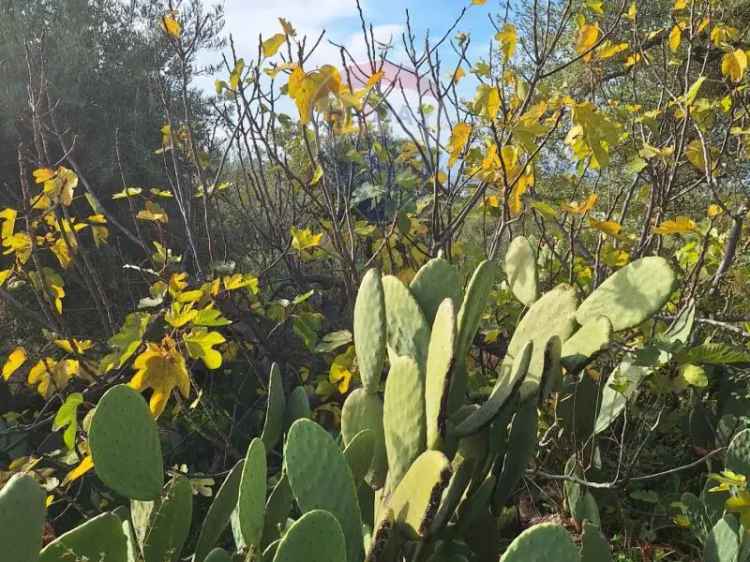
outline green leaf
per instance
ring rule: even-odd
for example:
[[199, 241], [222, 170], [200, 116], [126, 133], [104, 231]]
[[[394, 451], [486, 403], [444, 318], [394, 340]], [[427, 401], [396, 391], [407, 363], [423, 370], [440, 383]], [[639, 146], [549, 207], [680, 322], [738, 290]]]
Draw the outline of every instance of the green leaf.
[[352, 333], [348, 330], [338, 330], [327, 334], [315, 345], [315, 353], [327, 353], [335, 351], [335, 350], [352, 342]]
[[715, 364], [720, 365], [725, 364], [746, 363], [750, 363], [750, 352], [748, 352], [724, 343], [718, 343], [708, 342], [692, 348], [681, 354], [676, 358], [682, 363], [707, 364]]
[[57, 431], [64, 427], [66, 427], [63, 437], [64, 442], [69, 449], [73, 449], [75, 445], [75, 438], [78, 426], [77, 419], [77, 411], [78, 407], [83, 401], [83, 395], [80, 393], [73, 393], [67, 397], [64, 403], [58, 411], [53, 421], [52, 431]]

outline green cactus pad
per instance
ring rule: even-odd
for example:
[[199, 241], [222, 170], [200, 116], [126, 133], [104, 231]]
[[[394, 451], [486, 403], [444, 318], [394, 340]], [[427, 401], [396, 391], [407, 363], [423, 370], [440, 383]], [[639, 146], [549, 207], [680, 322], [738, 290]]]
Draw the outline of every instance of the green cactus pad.
[[567, 531], [561, 526], [551, 523], [542, 523], [529, 528], [516, 537], [501, 557], [499, 562], [549, 562], [552, 556], [555, 562], [580, 562], [579, 552]]
[[451, 433], [457, 436], [466, 436], [477, 432], [492, 422], [512, 395], [519, 387], [526, 377], [533, 355], [534, 343], [529, 341], [517, 356], [515, 362], [510, 369], [502, 367], [501, 373], [491, 395], [484, 404], [458, 424]]
[[[539, 397], [540, 403], [547, 399], [552, 393], [560, 390], [562, 385], [562, 377], [561, 360], [562, 344], [560, 339], [557, 335], [553, 335], [547, 342], [545, 347], [544, 366], [541, 383], [539, 390]], [[525, 398], [521, 395], [521, 399]]]
[[462, 361], [471, 346], [478, 329], [482, 314], [488, 301], [488, 298], [495, 281], [497, 267], [493, 262], [486, 260], [481, 262], [475, 270], [470, 280], [458, 314], [457, 323], [457, 335], [456, 356]]
[[709, 533], [704, 546], [703, 562], [733, 562], [739, 559], [741, 541], [743, 541], [744, 532], [741, 531], [739, 523], [735, 516], [727, 513], [724, 517], [718, 520]]
[[291, 526], [278, 545], [273, 561], [278, 562], [343, 562], [346, 558], [346, 542], [340, 524], [332, 514], [323, 510], [313, 510], [306, 513]]
[[512, 365], [516, 357], [523, 349], [527, 342], [532, 341], [534, 345], [534, 349], [525, 382], [533, 388], [534, 384], [539, 385], [543, 375], [545, 363], [544, 359], [546, 346], [551, 337], [558, 336], [564, 343], [573, 332], [575, 325], [574, 317], [577, 305], [577, 300], [574, 289], [568, 285], [561, 284], [545, 294], [533, 304], [518, 324], [509, 343], [507, 353], [502, 363], [502, 367], [507, 369]]
[[387, 508], [393, 512], [396, 525], [410, 538], [414, 539], [425, 536], [438, 509], [443, 492], [450, 480], [452, 474], [449, 461], [440, 451], [425, 451], [414, 462], [388, 500]]
[[[566, 502], [571, 515], [578, 523], [582, 523], [587, 520], [595, 525], [600, 526], [601, 522], [598, 505], [594, 497], [589, 490], [585, 488], [577, 482], [570, 480], [566, 480], [563, 485], [563, 489]], [[576, 458], [574, 454], [567, 462], [565, 466], [565, 475], [578, 477], [579, 479], [583, 479], [583, 474], [578, 466]]]
[[282, 473], [281, 477], [272, 490], [266, 503], [263, 536], [263, 548], [280, 537], [283, 526], [286, 522], [294, 501], [294, 498], [290, 487], [286, 475]]
[[456, 339], [456, 319], [453, 301], [448, 298], [442, 302], [437, 310], [431, 333], [426, 370], [425, 391], [426, 436], [428, 449], [439, 449], [445, 435], [445, 424], [447, 417], [448, 399], [450, 387], [450, 379], [454, 358]]
[[148, 528], [143, 536], [142, 547], [144, 562], [176, 562], [180, 557], [183, 546], [189, 534], [192, 518], [192, 488], [189, 481], [183, 477], [177, 477], [167, 485], [164, 496], [156, 501], [150, 512]]
[[304, 418], [311, 419], [312, 417], [312, 412], [306, 390], [303, 386], [297, 386], [289, 395], [286, 406], [286, 429], [288, 429], [295, 420]]
[[583, 325], [599, 316], [605, 316], [610, 319], [614, 331], [619, 331], [637, 326], [661, 309], [671, 295], [675, 282], [675, 274], [666, 259], [656, 256], [650, 256], [632, 262], [609, 277], [583, 301], [576, 314], [577, 321]]
[[[396, 276], [385, 276], [382, 280], [386, 308], [388, 353], [391, 364], [396, 357], [406, 356], [414, 359], [423, 371], [426, 365], [427, 353], [430, 335], [430, 328], [419, 305], [410, 291]], [[424, 377], [423, 373], [419, 376]]]
[[608, 542], [602, 534], [599, 526], [586, 520], [583, 524], [583, 531], [581, 539], [581, 562], [612, 562], [612, 556]]
[[513, 419], [508, 440], [507, 448], [493, 498], [494, 512], [499, 513], [522, 478], [530, 460], [533, 456], [537, 446], [537, 433], [538, 425], [537, 402], [534, 396], [521, 405]]
[[372, 430], [374, 435], [374, 444], [372, 464], [365, 480], [376, 489], [382, 487], [385, 482], [387, 470], [387, 466], [383, 420], [383, 403], [379, 396], [369, 394], [363, 389], [355, 389], [345, 400], [341, 415], [341, 428], [344, 444], [348, 445], [355, 436], [363, 430]]
[[356, 485], [363, 481], [370, 469], [372, 462], [375, 443], [375, 436], [373, 430], [365, 429], [356, 434], [354, 438], [350, 440], [345, 449], [344, 454], [351, 469]]
[[224, 481], [214, 499], [206, 515], [198, 537], [195, 551], [194, 562], [203, 562], [207, 555], [214, 547], [229, 523], [231, 515], [237, 504], [241, 479], [243, 470], [244, 461], [239, 461], [232, 469]]
[[265, 447], [266, 451], [271, 451], [279, 441], [283, 433], [286, 407], [286, 401], [281, 373], [278, 364], [273, 363], [271, 367], [269, 378], [267, 409], [264, 424], [261, 435], [261, 439]]
[[568, 372], [578, 372], [583, 369], [596, 354], [606, 348], [611, 340], [612, 332], [612, 325], [609, 319], [603, 315], [590, 320], [575, 332], [564, 344], [562, 350], [562, 363]]
[[321, 426], [310, 420], [298, 420], [290, 428], [284, 450], [284, 467], [294, 496], [302, 512], [323, 509], [330, 512], [340, 522], [346, 540], [347, 561], [352, 562], [361, 562], [364, 556], [362, 539], [361, 520], [354, 481], [351, 470], [343, 454], [333, 439]]
[[45, 517], [45, 492], [31, 476], [24, 474], [15, 474], [0, 490], [0, 543], [3, 557], [10, 562], [36, 562], [41, 547]]
[[472, 458], [465, 458], [460, 451], [455, 454], [451, 463], [451, 470], [452, 472], [450, 480], [440, 499], [439, 506], [431, 522], [430, 527], [429, 534], [434, 535], [440, 532], [440, 530], [446, 526], [462, 499], [471, 480], [472, 475], [476, 468], [476, 461]]
[[508, 284], [514, 296], [522, 303], [529, 306], [539, 298], [538, 281], [538, 276], [535, 251], [528, 239], [522, 236], [513, 239], [509, 246], [505, 256], [504, 266]]
[[110, 488], [119, 494], [132, 499], [149, 501], [158, 498], [164, 483], [163, 463], [158, 428], [143, 397], [134, 390], [124, 385], [117, 385], [106, 392], [99, 401], [89, 429], [89, 442], [97, 476]]
[[39, 554], [39, 562], [61, 562], [85, 560], [100, 562], [127, 562], [127, 541], [122, 529], [121, 519], [112, 513], [104, 513], [63, 534], [45, 547]]
[[459, 508], [458, 527], [458, 532], [461, 534], [477, 523], [479, 518], [486, 515], [487, 507], [490, 503], [497, 484], [497, 480], [495, 476], [491, 474], [477, 487], [477, 489], [462, 502]]
[[245, 545], [257, 551], [260, 545], [264, 524], [266, 493], [267, 466], [266, 461], [266, 450], [262, 440], [256, 438], [251, 441], [247, 451], [240, 482], [238, 501], [237, 505], [239, 525]]
[[387, 492], [393, 491], [405, 474], [414, 460], [425, 450], [426, 441], [424, 394], [424, 383], [417, 363], [411, 357], [396, 357], [391, 360], [391, 367], [386, 382], [384, 400], [383, 421], [388, 469], [386, 488]]
[[727, 450], [725, 464], [727, 469], [731, 470], [736, 473], [746, 475], [750, 475], [750, 429], [746, 429], [736, 434], [731, 441]]
[[[611, 374], [602, 393], [601, 403], [594, 429], [595, 434], [602, 433], [616, 420], [623, 411], [628, 401], [637, 395], [640, 384], [644, 378], [650, 374], [651, 370], [647, 368], [632, 364], [632, 358], [621, 362]], [[618, 386], [626, 382], [624, 390]], [[618, 383], [617, 387], [612, 385]]]
[[376, 269], [370, 269], [363, 277], [356, 299], [354, 309], [353, 334], [358, 366], [363, 386], [369, 394], [377, 393], [380, 383], [385, 355], [387, 330], [385, 300], [383, 286], [380, 275]]
[[126, 540], [126, 558], [127, 562], [138, 562], [141, 558], [140, 548], [134, 536], [130, 518], [130, 513], [127, 507], [123, 506], [119, 506], [112, 511], [120, 519], [122, 530]]
[[436, 257], [425, 263], [419, 270], [411, 282], [409, 288], [422, 310], [428, 322], [433, 323], [439, 306], [447, 298], [451, 299], [457, 308], [460, 302], [461, 292], [461, 285], [458, 273], [455, 267], [442, 257]]
[[226, 551], [220, 548], [215, 548], [205, 557], [205, 562], [233, 562], [230, 554]]

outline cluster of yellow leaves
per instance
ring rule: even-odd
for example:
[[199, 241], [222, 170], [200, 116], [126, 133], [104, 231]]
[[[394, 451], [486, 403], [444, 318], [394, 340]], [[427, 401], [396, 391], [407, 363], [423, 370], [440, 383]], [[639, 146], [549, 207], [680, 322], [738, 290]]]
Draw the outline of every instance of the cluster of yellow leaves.
[[477, 89], [473, 105], [474, 112], [479, 115], [491, 121], [495, 119], [500, 108], [501, 102], [500, 93], [496, 87], [486, 84], [480, 84]]
[[33, 174], [36, 184], [43, 184], [43, 193], [34, 204], [35, 208], [45, 209], [52, 205], [61, 203], [65, 206], [70, 206], [72, 202], [75, 189], [78, 185], [78, 177], [74, 172], [63, 166], [59, 166], [56, 171], [49, 168], [42, 168], [34, 170]]
[[154, 417], [158, 417], [163, 413], [172, 390], [176, 388], [185, 399], [189, 396], [190, 386], [190, 381], [184, 357], [177, 348], [176, 342], [168, 335], [159, 344], [150, 342], [146, 344], [146, 348], [134, 361], [135, 374], [128, 385], [135, 390], [141, 392], [149, 388], [153, 390], [149, 403], [150, 409]]
[[655, 228], [653, 233], [661, 235], [683, 234], [697, 231], [697, 225], [693, 220], [685, 216], [679, 216], [674, 219], [664, 221]]
[[518, 38], [517, 35], [517, 31], [514, 25], [509, 23], [505, 23], [501, 31], [496, 34], [496, 38], [500, 43], [504, 62], [508, 62], [513, 56], [515, 52]]
[[[503, 189], [507, 186], [511, 187], [507, 205], [512, 216], [518, 216], [523, 210], [522, 197], [530, 187], [534, 185], [534, 175], [532, 166], [521, 158], [521, 150], [516, 145], [504, 145], [498, 154], [497, 146], [493, 143], [488, 146], [480, 166], [478, 170], [474, 170], [482, 180], [497, 185]], [[486, 198], [485, 204], [494, 207], [500, 207], [498, 196], [493, 195]]]
[[577, 160], [581, 160], [587, 157], [591, 156], [591, 167], [596, 170], [607, 166], [609, 162], [609, 150], [619, 141], [622, 131], [621, 125], [607, 117], [602, 111], [598, 109], [590, 102], [573, 103], [571, 117], [573, 126], [566, 137], [565, 143], [570, 145]]
[[170, 11], [161, 17], [161, 26], [163, 31], [169, 36], [174, 39], [179, 39], [182, 32], [182, 25], [177, 20], [177, 13], [174, 11]]
[[448, 166], [452, 167], [456, 162], [460, 156], [467, 144], [472, 130], [471, 126], [467, 123], [458, 123], [453, 128], [449, 143], [449, 157]]
[[321, 245], [323, 233], [313, 234], [310, 228], [299, 229], [295, 227], [291, 227], [292, 247], [296, 250], [301, 253], [306, 250], [311, 250]]
[[601, 31], [597, 23], [592, 24], [586, 23], [579, 28], [576, 38], [575, 49], [578, 54], [583, 56], [583, 61], [589, 61], [592, 57], [591, 51], [597, 43], [601, 35]]
[[78, 360], [70, 359], [63, 359], [58, 361], [51, 357], [46, 357], [38, 362], [29, 372], [27, 381], [29, 385], [37, 387], [37, 390], [42, 397], [48, 398], [50, 391], [57, 392], [64, 389], [70, 380], [80, 372], [80, 364]]
[[721, 63], [721, 70], [722, 74], [733, 82], [738, 83], [743, 79], [748, 66], [748, 57], [745, 51], [741, 49], [737, 49], [723, 55]]

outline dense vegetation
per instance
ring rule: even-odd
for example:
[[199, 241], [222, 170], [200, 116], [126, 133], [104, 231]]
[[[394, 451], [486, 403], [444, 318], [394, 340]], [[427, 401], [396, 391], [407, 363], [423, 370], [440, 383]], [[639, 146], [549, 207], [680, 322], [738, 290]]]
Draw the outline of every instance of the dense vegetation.
[[[564, 0], [509, 2], [470, 0], [447, 28], [418, 35], [407, 12], [404, 35], [379, 43], [359, 3], [365, 61], [334, 41], [339, 59], [312, 64], [325, 37], [303, 37], [280, 10], [277, 28], [265, 30], [255, 51], [242, 54], [223, 32], [224, 12], [206, 0], [0, 0], [0, 367], [0, 557], [5, 562], [349, 561], [533, 561], [554, 553], [561, 561], [707, 560], [721, 562], [750, 561], [750, 261], [750, 5], [747, 0]], [[485, 12], [492, 42], [481, 53], [465, 18], [473, 11]], [[195, 85], [209, 75], [216, 83], [210, 94]], [[205, 67], [206, 52], [221, 63]]]

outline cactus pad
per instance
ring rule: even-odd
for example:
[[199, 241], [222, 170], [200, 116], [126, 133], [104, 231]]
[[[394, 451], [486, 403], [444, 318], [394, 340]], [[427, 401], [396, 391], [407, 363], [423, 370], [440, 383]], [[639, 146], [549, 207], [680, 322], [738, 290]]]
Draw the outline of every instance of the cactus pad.
[[371, 394], [377, 392], [380, 384], [385, 355], [387, 331], [385, 301], [384, 293], [380, 275], [376, 269], [370, 269], [364, 276], [360, 285], [355, 302], [354, 311], [353, 334], [358, 366], [364, 388]]
[[583, 524], [583, 531], [581, 539], [581, 562], [612, 562], [612, 557], [609, 545], [598, 526], [586, 520]]
[[387, 484], [386, 488], [387, 492], [393, 491], [405, 474], [412, 462], [425, 450], [426, 440], [424, 394], [424, 384], [417, 364], [411, 357], [396, 357], [391, 362], [391, 367], [386, 382], [384, 399], [383, 422], [385, 434], [385, 445], [388, 464]]
[[438, 449], [445, 435], [445, 422], [447, 417], [448, 399], [450, 387], [450, 378], [453, 365], [456, 340], [456, 320], [454, 305], [452, 299], [445, 299], [437, 310], [431, 333], [427, 362], [425, 386], [425, 406], [427, 449]]
[[369, 470], [372, 462], [375, 440], [373, 430], [364, 429], [356, 435], [348, 444], [344, 450], [344, 455], [348, 462], [356, 485], [363, 481]]
[[382, 280], [386, 308], [388, 353], [391, 364], [396, 357], [406, 356], [413, 358], [419, 366], [422, 372], [425, 367], [430, 335], [430, 328], [419, 305], [410, 291], [399, 279], [393, 276], [385, 276]]
[[266, 451], [271, 451], [279, 441], [282, 435], [285, 417], [286, 401], [281, 373], [278, 364], [273, 363], [270, 370], [268, 390], [268, 398], [266, 415], [261, 435], [261, 439], [265, 447]]
[[727, 450], [725, 464], [727, 469], [731, 470], [739, 474], [750, 476], [750, 429], [745, 429], [737, 434], [731, 441]]
[[562, 363], [568, 372], [578, 372], [599, 352], [609, 344], [612, 334], [612, 324], [606, 316], [599, 316], [590, 320], [575, 332], [564, 344], [562, 350]]
[[538, 285], [538, 276], [534, 249], [527, 238], [520, 236], [513, 239], [509, 246], [505, 256], [504, 266], [508, 284], [514, 296], [522, 303], [529, 306], [539, 298]]
[[480, 408], [468, 416], [456, 426], [452, 433], [457, 436], [465, 436], [476, 432], [491, 423], [506, 403], [523, 382], [527, 374], [533, 355], [534, 343], [529, 341], [517, 356], [515, 362], [509, 369], [501, 366], [501, 373], [495, 386], [489, 398]]
[[[616, 420], [625, 408], [627, 401], [637, 395], [641, 381], [652, 371], [647, 368], [632, 364], [631, 359], [622, 361], [611, 374], [602, 393], [601, 403], [594, 430], [596, 434], [603, 432]], [[627, 382], [625, 389], [617, 389], [612, 385], [616, 382], [620, 384]]]
[[298, 420], [290, 428], [284, 450], [284, 467], [293, 494], [302, 512], [323, 509], [330, 512], [341, 525], [346, 541], [347, 561], [352, 562], [361, 562], [364, 556], [362, 539], [361, 520], [354, 481], [351, 470], [344, 456], [331, 436], [321, 426], [310, 420]]
[[125, 534], [123, 533], [121, 520], [114, 513], [104, 513], [63, 534], [45, 547], [39, 555], [39, 562], [57, 562], [87, 560], [101, 562], [127, 562], [127, 543]]
[[425, 263], [419, 270], [410, 284], [409, 288], [422, 310], [426, 319], [430, 324], [434, 321], [438, 308], [446, 298], [451, 299], [457, 307], [460, 303], [461, 287], [459, 276], [455, 267], [442, 257], [436, 257]]
[[336, 518], [328, 512], [323, 510], [311, 510], [295, 521], [278, 544], [273, 561], [278, 562], [343, 562], [346, 558], [346, 547], [345, 538], [340, 525]]
[[345, 400], [341, 415], [341, 428], [344, 444], [348, 445], [359, 432], [366, 429], [372, 431], [374, 437], [372, 465], [366, 479], [368, 483], [375, 487], [382, 487], [385, 481], [387, 470], [387, 466], [383, 420], [383, 404], [379, 396], [368, 394], [365, 389], [355, 389]]
[[703, 562], [733, 562], [739, 559], [740, 552], [740, 544], [743, 540], [744, 530], [741, 532], [739, 523], [735, 516], [727, 513], [723, 518], [719, 519], [713, 527], [708, 535], [704, 545]]
[[482, 313], [487, 303], [488, 297], [495, 281], [496, 267], [493, 262], [486, 260], [478, 265], [469, 282], [461, 307], [458, 313], [457, 328], [458, 339], [456, 350], [457, 357], [463, 358], [468, 351], [473, 341], [479, 326]]
[[580, 562], [579, 552], [568, 533], [563, 527], [552, 523], [543, 523], [534, 526], [521, 533], [509, 546], [500, 559], [500, 562], [548, 562], [551, 558], [558, 562]]
[[31, 476], [24, 474], [15, 474], [0, 490], [0, 545], [2, 545], [3, 556], [10, 562], [36, 562], [42, 543], [43, 530], [45, 517], [45, 492]]
[[498, 479], [493, 498], [495, 513], [499, 513], [522, 478], [529, 462], [533, 455], [538, 443], [537, 438], [538, 418], [536, 397], [531, 397], [521, 405], [513, 419], [501, 471]]
[[232, 558], [230, 554], [226, 551], [220, 548], [214, 548], [208, 555], [205, 559], [205, 562], [232, 562]]
[[298, 419], [306, 418], [309, 419], [312, 417], [312, 412], [306, 390], [303, 386], [297, 386], [289, 395], [286, 406], [286, 418], [285, 422], [287, 430], [292, 423]]
[[286, 475], [282, 474], [279, 480], [274, 487], [269, 496], [266, 504], [264, 517], [263, 544], [264, 548], [271, 542], [279, 538], [282, 527], [285, 523], [292, 507], [294, 500]]
[[143, 536], [142, 549], [145, 562], [174, 562], [179, 560], [183, 546], [189, 534], [192, 518], [192, 488], [189, 481], [183, 477], [177, 477], [167, 485], [164, 496], [156, 502], [150, 512], [148, 528]]
[[194, 558], [194, 562], [203, 562], [210, 550], [211, 551], [230, 522], [231, 515], [237, 505], [240, 485], [243, 469], [244, 461], [239, 461], [232, 469], [219, 489], [204, 519], [197, 541]]
[[257, 552], [260, 545], [264, 524], [266, 493], [266, 483], [267, 473], [266, 450], [262, 440], [256, 438], [251, 441], [246, 454], [240, 482], [238, 501], [237, 505], [239, 525], [245, 544]]
[[396, 524], [410, 537], [414, 539], [425, 536], [438, 509], [443, 492], [450, 480], [451, 476], [450, 462], [440, 451], [425, 451], [414, 462], [388, 500], [387, 509], [393, 512]]
[[614, 331], [619, 331], [636, 326], [660, 310], [669, 298], [675, 283], [675, 274], [665, 258], [654, 256], [650, 256], [632, 262], [616, 272], [608, 278], [583, 301], [576, 314], [577, 321], [582, 325], [599, 316], [605, 316], [610, 319]]
[[164, 481], [163, 463], [158, 428], [145, 401], [139, 393], [124, 385], [117, 385], [106, 392], [100, 400], [92, 420], [89, 432], [89, 442], [97, 476], [110, 488], [119, 494], [132, 499], [143, 500], [153, 500], [159, 497]]

